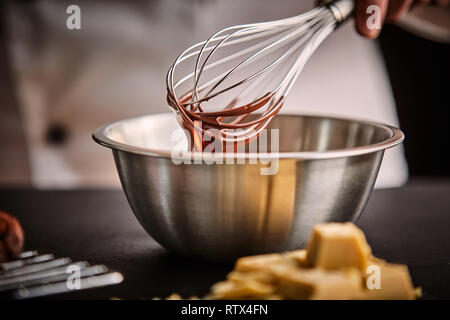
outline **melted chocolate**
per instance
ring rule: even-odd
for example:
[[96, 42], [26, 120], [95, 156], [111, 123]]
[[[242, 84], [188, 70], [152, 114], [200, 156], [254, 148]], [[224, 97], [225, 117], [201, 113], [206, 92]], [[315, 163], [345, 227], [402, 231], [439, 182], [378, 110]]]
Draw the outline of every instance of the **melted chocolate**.
[[[271, 119], [278, 113], [282, 106], [284, 101], [284, 97], [279, 98], [279, 100], [274, 103], [264, 112], [258, 115], [252, 120], [246, 121], [250, 114], [264, 107], [272, 100], [274, 93], [270, 92], [255, 100], [245, 105], [232, 108], [239, 102], [234, 101], [222, 110], [214, 112], [204, 112], [199, 103], [195, 106], [187, 102], [191, 100], [192, 94], [186, 94], [178, 101], [172, 94], [168, 93], [167, 98], [168, 104], [177, 111], [181, 119], [181, 124], [183, 128], [191, 132], [190, 140], [193, 151], [201, 152], [208, 145], [217, 139], [220, 139], [222, 143], [222, 149], [226, 152], [226, 143], [232, 141], [236, 152], [238, 143], [243, 143], [247, 144], [250, 140], [256, 138], [259, 134], [269, 123]], [[257, 134], [250, 135], [239, 138], [231, 138], [226, 135], [226, 129], [246, 129], [251, 127], [252, 125]], [[212, 134], [210, 129], [214, 129], [221, 132], [220, 134]], [[204, 138], [206, 134], [209, 138], [207, 142]]]

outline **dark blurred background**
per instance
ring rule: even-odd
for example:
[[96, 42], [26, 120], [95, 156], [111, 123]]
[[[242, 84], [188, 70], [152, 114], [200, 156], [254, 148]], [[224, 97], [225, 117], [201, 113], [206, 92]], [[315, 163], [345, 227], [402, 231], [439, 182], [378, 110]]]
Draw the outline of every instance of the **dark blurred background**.
[[387, 67], [396, 104], [401, 127], [406, 136], [404, 146], [410, 174], [417, 175], [448, 176], [450, 172], [449, 132], [450, 88], [449, 78], [450, 74], [450, 45], [430, 41], [411, 34], [393, 25], [386, 25], [380, 35], [379, 42]]

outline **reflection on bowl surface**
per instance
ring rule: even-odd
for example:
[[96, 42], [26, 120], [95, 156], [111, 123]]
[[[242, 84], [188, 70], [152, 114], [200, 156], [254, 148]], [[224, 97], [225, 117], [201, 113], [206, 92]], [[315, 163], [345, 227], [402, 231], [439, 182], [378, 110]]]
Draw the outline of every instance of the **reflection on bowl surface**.
[[164, 247], [179, 254], [197, 257], [213, 261], [229, 261], [239, 256], [300, 248], [305, 246], [312, 226], [316, 223], [334, 221], [354, 221], [363, 210], [372, 191], [385, 149], [399, 144], [404, 138], [402, 131], [389, 126], [370, 122], [332, 118], [323, 116], [277, 115], [270, 124], [268, 129], [279, 129], [279, 159], [277, 163], [277, 173], [273, 175], [261, 175], [261, 170], [271, 164], [261, 162], [240, 164], [175, 164], [170, 157], [172, 148], [178, 143], [172, 140], [172, 132], [179, 127], [172, 114], [158, 114], [124, 120], [99, 128], [93, 135], [97, 142], [112, 149], [117, 168], [125, 194], [137, 218], [150, 235]]

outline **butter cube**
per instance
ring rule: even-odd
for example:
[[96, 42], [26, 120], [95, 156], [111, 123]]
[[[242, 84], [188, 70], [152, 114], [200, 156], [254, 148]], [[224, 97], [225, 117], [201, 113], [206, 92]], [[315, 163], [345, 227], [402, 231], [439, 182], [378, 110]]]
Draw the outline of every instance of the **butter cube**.
[[235, 265], [235, 269], [234, 270], [242, 272], [250, 272], [255, 271], [268, 270], [271, 266], [281, 264], [289, 264], [297, 266], [301, 266], [305, 264], [306, 258], [306, 250], [298, 250], [294, 251], [287, 252], [280, 254], [276, 253], [272, 254], [257, 255], [244, 257], [238, 259]]
[[367, 259], [371, 253], [371, 249], [367, 243], [363, 232], [352, 223], [330, 223], [326, 224], [319, 224], [314, 227], [307, 249], [306, 262], [308, 266], [321, 268], [329, 270], [333, 270], [337, 269], [355, 267], [360, 270], [364, 270], [367, 263]]
[[278, 277], [278, 293], [286, 299], [303, 299], [326, 300], [330, 300], [351, 299], [356, 297], [361, 290], [361, 275], [360, 271], [354, 268], [350, 269], [335, 271], [328, 271], [321, 269], [292, 269], [275, 267], [273, 271]]
[[300, 250], [290, 251], [282, 253], [282, 256], [287, 259], [295, 263], [297, 266], [302, 267], [306, 267], [307, 265], [306, 261], [307, 251], [304, 249]]
[[264, 270], [268, 268], [269, 266], [280, 263], [283, 263], [284, 259], [280, 254], [267, 254], [263, 255], [258, 255], [243, 257], [238, 259], [235, 265], [234, 270], [244, 272], [249, 272], [253, 271]]
[[259, 270], [257, 271], [246, 272], [234, 271], [230, 272], [227, 276], [227, 280], [230, 281], [237, 283], [241, 283], [251, 281], [268, 284], [273, 284], [275, 280], [274, 276], [273, 275], [270, 271], [271, 270]]
[[211, 299], [313, 299], [318, 300], [353, 299], [414, 299], [420, 296], [420, 288], [414, 288], [406, 265], [392, 264], [371, 255], [371, 249], [367, 243], [363, 232], [351, 223], [331, 223], [315, 225], [307, 249], [271, 254], [244, 257], [237, 260], [234, 270], [227, 275], [227, 280], [216, 284], [211, 288], [211, 294], [205, 297]]
[[246, 281], [225, 281], [214, 284], [211, 289], [211, 293], [212, 293], [210, 298], [215, 299], [225, 300], [230, 299], [230, 300], [241, 299], [268, 299], [274, 295], [274, 287], [271, 285], [252, 280], [248, 280]]
[[[408, 269], [406, 265], [388, 263], [378, 259], [370, 259], [369, 261], [367, 270], [363, 274], [363, 289], [358, 298], [361, 299], [380, 299], [387, 300], [391, 299], [400, 300], [407, 300], [416, 299], [420, 294], [420, 290], [415, 289], [413, 286]], [[371, 268], [372, 265], [376, 268]]]

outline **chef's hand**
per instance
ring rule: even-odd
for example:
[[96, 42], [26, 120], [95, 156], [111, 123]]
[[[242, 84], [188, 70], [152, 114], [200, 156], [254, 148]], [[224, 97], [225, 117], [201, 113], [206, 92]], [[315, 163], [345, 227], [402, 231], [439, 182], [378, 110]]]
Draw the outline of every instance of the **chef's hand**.
[[[433, 2], [434, 3], [442, 5], [448, 5], [449, 0], [377, 0], [355, 0], [355, 18], [356, 28], [359, 33], [364, 36], [373, 39], [377, 37], [380, 32], [381, 25], [385, 22], [395, 22], [401, 19], [402, 17], [414, 3], [420, 3], [424, 4]], [[380, 9], [380, 28], [369, 28], [367, 22], [369, 18], [375, 12], [367, 13], [367, 8], [372, 5], [377, 5]]]

